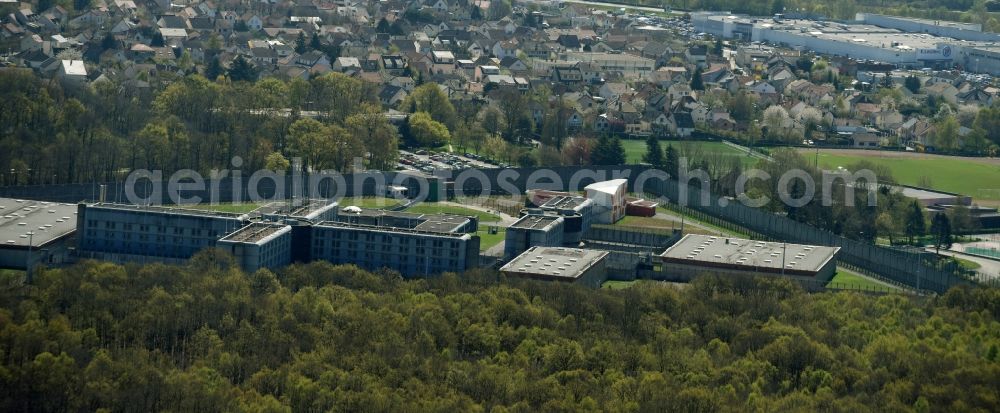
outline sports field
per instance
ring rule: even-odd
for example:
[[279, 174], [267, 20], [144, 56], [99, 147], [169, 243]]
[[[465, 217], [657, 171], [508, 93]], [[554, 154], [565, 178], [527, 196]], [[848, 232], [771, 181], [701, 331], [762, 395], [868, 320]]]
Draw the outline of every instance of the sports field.
[[[932, 189], [972, 196], [975, 202], [992, 205], [1000, 205], [1000, 159], [992, 158], [972, 158], [936, 155], [917, 153], [834, 149], [836, 150], [819, 150], [819, 166], [826, 169], [835, 169], [841, 166], [845, 168], [862, 160], [866, 160], [888, 167], [897, 181], [902, 184], [917, 185], [926, 177], [929, 181]], [[815, 156], [815, 149], [801, 149], [806, 158]]]
[[[681, 156], [687, 156], [693, 158], [715, 155], [740, 157], [741, 161], [746, 165], [755, 164], [757, 159], [750, 157], [744, 152], [740, 151], [721, 142], [693, 141], [661, 140], [660, 143], [661, 149], [666, 149], [669, 144], [678, 150]], [[625, 150], [627, 163], [643, 163], [643, 157], [647, 151], [646, 140], [622, 140], [623, 146]]]

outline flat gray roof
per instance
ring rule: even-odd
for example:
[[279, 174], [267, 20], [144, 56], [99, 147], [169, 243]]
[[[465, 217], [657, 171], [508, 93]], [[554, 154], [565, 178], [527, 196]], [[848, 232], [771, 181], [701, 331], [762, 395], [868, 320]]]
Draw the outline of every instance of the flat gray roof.
[[8, 198], [0, 198], [0, 240], [0, 244], [9, 247], [29, 247], [29, 240], [32, 248], [36, 248], [44, 245], [56, 239], [66, 236], [75, 232], [77, 225], [77, 204], [58, 203]]
[[182, 206], [169, 207], [165, 206], [148, 206], [128, 204], [102, 203], [97, 203], [93, 204], [88, 204], [86, 208], [99, 208], [151, 213], [195, 216], [240, 219], [246, 219], [249, 217], [245, 214], [241, 214], [189, 208]]
[[688, 234], [664, 252], [661, 257], [665, 261], [670, 262], [731, 268], [736, 267], [747, 270], [762, 269], [781, 270], [783, 262], [786, 271], [810, 272], [815, 273], [824, 267], [839, 251], [840, 247], [815, 246], [786, 243], [759, 241], [719, 236]]
[[550, 199], [541, 206], [543, 208], [568, 209], [572, 209], [589, 201], [587, 198], [580, 196], [561, 196], [556, 196]]
[[910, 198], [930, 200], [932, 199], [951, 198], [961, 197], [962, 195], [952, 193], [942, 192], [919, 188], [904, 186], [899, 186], [902, 195]]
[[223, 237], [220, 241], [225, 241], [239, 243], [262, 244], [280, 235], [291, 231], [291, 227], [286, 225], [263, 223], [251, 223]]
[[501, 272], [516, 274], [543, 276], [557, 278], [578, 278], [591, 267], [602, 260], [609, 254], [605, 251], [554, 247], [542, 247], [536, 246], [530, 248], [501, 268]]
[[448, 232], [443, 232], [426, 230], [395, 227], [387, 226], [379, 226], [360, 224], [332, 221], [323, 221], [313, 226], [313, 228], [339, 228], [343, 229], [376, 232], [403, 234], [412, 234], [450, 238], [468, 239], [472, 236], [466, 233]]
[[262, 206], [251, 212], [267, 215], [286, 214], [292, 217], [303, 218], [313, 218], [314, 215], [338, 206], [338, 202], [319, 199], [303, 199], [298, 201], [301, 205], [291, 205], [286, 201], [275, 201]]
[[525, 215], [509, 226], [512, 228], [540, 230], [554, 224], [562, 219], [561, 217], [553, 215], [547, 215], [538, 214], [534, 215]]

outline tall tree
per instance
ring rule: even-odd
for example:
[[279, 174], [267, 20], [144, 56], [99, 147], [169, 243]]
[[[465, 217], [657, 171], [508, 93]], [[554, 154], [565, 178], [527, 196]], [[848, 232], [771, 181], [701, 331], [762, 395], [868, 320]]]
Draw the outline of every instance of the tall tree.
[[941, 248], [947, 250], [951, 248], [953, 241], [951, 224], [947, 214], [943, 213], [936, 213], [933, 218], [930, 231], [935, 240], [934, 244], [936, 253], [939, 253]]
[[647, 138], [646, 144], [647, 146], [647, 151], [643, 158], [645, 162], [656, 167], [661, 168], [664, 166], [664, 155], [658, 139], [652, 135]]
[[246, 81], [251, 82], [257, 80], [258, 70], [253, 63], [246, 59], [242, 55], [238, 55], [233, 61], [227, 73], [230, 80], [234, 82]]
[[920, 205], [917, 201], [913, 201], [906, 216], [905, 233], [908, 238], [908, 242], [912, 245], [914, 237], [923, 236], [926, 230], [926, 222], [922, 207]]
[[363, 142], [368, 152], [368, 163], [370, 168], [382, 170], [391, 170], [395, 167], [398, 156], [398, 132], [377, 106], [366, 104], [361, 107], [359, 112], [346, 118], [345, 127], [355, 138]]
[[433, 147], [448, 143], [450, 140], [450, 134], [448, 129], [444, 124], [434, 120], [430, 115], [425, 112], [417, 112], [409, 117], [408, 124], [410, 133], [418, 145], [426, 147]]
[[704, 85], [702, 77], [703, 72], [701, 68], [697, 67], [691, 77], [690, 86], [692, 90], [704, 90]]

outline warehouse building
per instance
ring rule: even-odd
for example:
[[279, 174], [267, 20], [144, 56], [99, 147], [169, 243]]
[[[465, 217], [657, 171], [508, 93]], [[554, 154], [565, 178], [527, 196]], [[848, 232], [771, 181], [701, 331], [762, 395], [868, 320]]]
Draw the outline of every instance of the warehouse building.
[[76, 227], [76, 205], [68, 204], [5, 198], [0, 198], [0, 256], [0, 268], [22, 270], [39, 265], [55, 265], [69, 260], [69, 250]]
[[659, 279], [675, 281], [688, 281], [702, 274], [709, 274], [725, 276], [767, 275], [787, 277], [802, 282], [806, 288], [821, 288], [832, 278], [836, 271], [836, 255], [840, 248], [836, 247], [816, 246], [770, 242], [694, 234], [688, 234], [659, 256], [661, 266]]
[[538, 210], [529, 210], [528, 214], [523, 216], [508, 227], [505, 234], [504, 251], [504, 257], [510, 259], [535, 246], [558, 247], [564, 243], [563, 232], [565, 221], [563, 217], [552, 214], [545, 214]]
[[867, 13], [859, 13], [855, 16], [857, 21], [876, 26], [896, 29], [911, 33], [924, 33], [961, 40], [974, 41], [989, 41], [996, 42], [1000, 41], [1000, 34], [982, 31], [982, 25], [977, 23], [967, 23], [939, 20], [934, 20]]
[[692, 12], [692, 23], [695, 30], [719, 37], [771, 43], [822, 54], [842, 56], [859, 60], [870, 60], [914, 68], [949, 68], [954, 64], [972, 72], [1000, 74], [1000, 34], [982, 31], [981, 25], [975, 24], [910, 18], [863, 13], [857, 15], [857, 22], [852, 24], [811, 20], [753, 17], [721, 12]]
[[572, 283], [598, 289], [607, 278], [606, 258], [609, 252], [594, 250], [538, 246], [530, 248], [502, 267], [500, 272], [508, 277]]
[[292, 227], [288, 225], [270, 223], [254, 222], [224, 237], [217, 242], [217, 247], [231, 253], [244, 271], [251, 273], [263, 268], [279, 268], [289, 265], [292, 260]]

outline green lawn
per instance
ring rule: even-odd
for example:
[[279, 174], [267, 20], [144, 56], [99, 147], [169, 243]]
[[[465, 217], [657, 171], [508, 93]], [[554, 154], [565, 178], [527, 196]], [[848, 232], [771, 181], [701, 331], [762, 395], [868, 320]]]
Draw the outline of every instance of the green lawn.
[[[756, 158], [748, 157], [745, 152], [740, 151], [721, 142], [693, 141], [661, 140], [660, 142], [661, 148], [665, 150], [668, 145], [671, 145], [678, 150], [681, 156], [687, 156], [691, 158], [699, 158], [703, 156], [716, 154], [728, 157], [733, 156], [740, 157], [740, 160], [746, 165], [751, 165], [757, 162]], [[628, 163], [638, 163], [643, 162], [643, 157], [647, 151], [647, 146], [645, 140], [621, 140], [626, 153], [626, 158]]]
[[477, 232], [477, 234], [480, 238], [480, 251], [485, 251], [498, 244], [505, 239], [505, 230], [501, 227], [497, 234], [489, 234], [487, 226], [481, 226]]
[[406, 209], [406, 212], [419, 213], [438, 213], [473, 216], [477, 216], [480, 222], [496, 222], [500, 220], [499, 216], [485, 212], [458, 206], [434, 203], [422, 203]]
[[865, 289], [879, 291], [894, 290], [896, 287], [890, 287], [886, 285], [865, 277], [851, 273], [839, 271], [831, 280], [828, 284], [830, 287], [851, 289], [849, 288]]
[[267, 203], [222, 203], [218, 204], [197, 204], [185, 205], [180, 208], [208, 211], [231, 213], [235, 213], [239, 214], [248, 213], [266, 204]]
[[[977, 201], [984, 200], [994, 205], [1000, 201], [1000, 164], [983, 159], [928, 155], [920, 157], [898, 157], [880, 156], [879, 152], [864, 153], [856, 155], [847, 155], [827, 153], [821, 151], [819, 155], [819, 165], [826, 169], [835, 169], [841, 166], [845, 168], [861, 160], [865, 160], [888, 167], [897, 181], [902, 184], [911, 185], [918, 185], [923, 177], [930, 179], [931, 188], [948, 192], [953, 192], [971, 196]], [[810, 151], [804, 156], [809, 156], [815, 151]]]
[[613, 290], [618, 290], [628, 288], [634, 285], [638, 281], [621, 281], [609, 280], [602, 283], [602, 288], [605, 288]]

